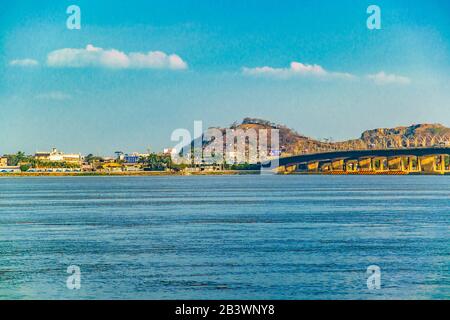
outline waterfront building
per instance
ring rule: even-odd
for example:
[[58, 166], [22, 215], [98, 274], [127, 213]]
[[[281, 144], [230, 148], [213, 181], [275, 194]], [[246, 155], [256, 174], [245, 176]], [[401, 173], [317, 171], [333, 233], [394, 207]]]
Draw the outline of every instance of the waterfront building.
[[130, 164], [134, 164], [138, 163], [141, 157], [138, 155], [134, 154], [128, 155], [130, 154], [126, 154], [123, 159], [125, 163]]
[[36, 152], [35, 155], [35, 159], [38, 160], [48, 162], [63, 162], [75, 164], [81, 164], [82, 160], [82, 156], [79, 154], [66, 154], [60, 151], [53, 147], [52, 151], [48, 152]]
[[132, 172], [136, 172], [141, 171], [143, 170], [141, 166], [141, 165], [134, 163], [125, 163], [122, 169], [123, 171]]
[[91, 163], [83, 163], [81, 166], [81, 171], [86, 172], [91, 172], [95, 171], [95, 163], [89, 164]]
[[113, 162], [107, 162], [109, 163], [104, 163], [101, 167], [103, 171], [110, 172], [121, 172], [123, 171], [123, 167], [121, 164]]
[[120, 155], [118, 159], [128, 164], [137, 164], [141, 158], [148, 158], [149, 156], [149, 154], [145, 154], [134, 152], [135, 153], [128, 154], [124, 154]]
[[8, 164], [8, 158], [6, 157], [0, 157], [0, 167], [6, 167]]

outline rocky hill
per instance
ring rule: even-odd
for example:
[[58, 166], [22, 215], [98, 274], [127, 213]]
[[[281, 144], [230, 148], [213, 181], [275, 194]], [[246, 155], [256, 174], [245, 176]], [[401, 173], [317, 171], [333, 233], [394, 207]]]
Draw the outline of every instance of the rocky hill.
[[[410, 146], [432, 146], [449, 140], [450, 136], [450, 129], [440, 124], [418, 124], [407, 127], [383, 128], [364, 131], [359, 139], [369, 146], [373, 144], [377, 147], [384, 147], [379, 143], [383, 142], [387, 142], [386, 147], [404, 146], [407, 146], [408, 142]], [[389, 145], [390, 142], [393, 145]]]
[[440, 124], [419, 124], [406, 127], [384, 128], [369, 130], [363, 132], [360, 138], [356, 139], [338, 142], [322, 141], [300, 134], [294, 130], [280, 124], [276, 124], [266, 120], [251, 118], [246, 118], [240, 123], [235, 122], [228, 128], [220, 128], [225, 135], [226, 129], [240, 129], [244, 130], [253, 129], [257, 131], [260, 129], [279, 129], [280, 145], [283, 155], [302, 154], [340, 150], [352, 150], [409, 147], [414, 147], [442, 145], [448, 145], [450, 141], [450, 128], [444, 126]]

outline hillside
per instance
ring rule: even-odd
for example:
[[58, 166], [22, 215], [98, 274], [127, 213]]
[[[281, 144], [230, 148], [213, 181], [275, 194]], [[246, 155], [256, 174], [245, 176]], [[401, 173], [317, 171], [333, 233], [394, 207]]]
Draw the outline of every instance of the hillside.
[[[432, 146], [441, 142], [450, 140], [450, 129], [440, 124], [418, 124], [407, 127], [384, 128], [369, 130], [362, 133], [360, 140], [362, 141], [368, 146], [375, 144], [376, 147], [382, 147], [381, 142], [387, 142], [386, 147], [404, 146], [428, 146]], [[390, 142], [393, 145], [389, 145]]]
[[279, 129], [280, 145], [283, 155], [302, 154], [331, 151], [334, 150], [352, 150], [376, 148], [412, 147], [429, 146], [433, 146], [440, 143], [444, 143], [448, 144], [450, 140], [450, 128], [444, 126], [440, 124], [420, 124], [404, 127], [386, 128], [382, 128], [364, 131], [358, 139], [349, 140], [340, 142], [320, 141], [316, 139], [305, 136], [283, 125], [273, 123], [266, 120], [251, 118], [246, 118], [240, 123], [234, 123], [228, 128], [220, 128], [225, 135], [226, 129], [240, 129], [244, 130], [253, 129], [257, 130], [262, 129]]

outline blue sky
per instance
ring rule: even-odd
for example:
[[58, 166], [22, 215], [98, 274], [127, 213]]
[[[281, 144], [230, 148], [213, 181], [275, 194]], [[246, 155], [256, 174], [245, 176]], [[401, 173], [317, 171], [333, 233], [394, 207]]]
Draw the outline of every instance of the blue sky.
[[[108, 155], [117, 150], [132, 151], [158, 150], [175, 145], [170, 139], [171, 132], [179, 127], [193, 130], [193, 120], [204, 120], [204, 126], [224, 126], [248, 116], [258, 117], [285, 124], [306, 135], [318, 138], [332, 137], [337, 140], [357, 137], [365, 129], [426, 122], [450, 125], [450, 4], [447, 0], [421, 1], [293, 1], [193, 1], [51, 1], [2, 0], [0, 4], [0, 116], [0, 153], [47, 150], [54, 146], [65, 151]], [[382, 30], [370, 30], [366, 27], [367, 7], [376, 3], [381, 9]], [[66, 29], [66, 8], [73, 3], [81, 8], [81, 30]]]

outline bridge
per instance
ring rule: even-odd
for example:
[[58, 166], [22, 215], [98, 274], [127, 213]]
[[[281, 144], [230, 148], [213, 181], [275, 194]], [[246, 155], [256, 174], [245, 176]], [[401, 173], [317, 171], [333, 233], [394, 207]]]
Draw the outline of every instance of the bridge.
[[450, 147], [430, 147], [426, 148], [378, 149], [343, 151], [337, 151], [321, 153], [299, 155], [284, 157], [264, 163], [263, 168], [269, 167], [276, 170], [280, 173], [293, 173], [297, 172], [331, 174], [417, 174], [421, 173], [436, 174], [443, 174], [450, 173], [449, 154], [450, 156]]

